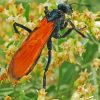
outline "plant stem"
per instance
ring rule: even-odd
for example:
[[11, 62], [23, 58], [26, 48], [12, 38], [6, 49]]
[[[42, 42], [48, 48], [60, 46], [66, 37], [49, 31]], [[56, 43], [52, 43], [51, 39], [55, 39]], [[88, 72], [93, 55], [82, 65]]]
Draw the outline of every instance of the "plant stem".
[[95, 90], [95, 94], [96, 100], [99, 100], [98, 90], [99, 92], [98, 88], [97, 77], [96, 69], [92, 67], [91, 68], [93, 75], [93, 82]]

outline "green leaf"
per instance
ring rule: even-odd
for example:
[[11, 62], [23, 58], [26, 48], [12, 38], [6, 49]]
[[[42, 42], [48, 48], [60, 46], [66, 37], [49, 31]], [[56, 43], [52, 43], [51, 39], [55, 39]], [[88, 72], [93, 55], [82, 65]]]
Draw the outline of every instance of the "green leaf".
[[47, 1], [48, 0], [33, 0], [38, 3], [43, 3]]
[[24, 17], [25, 17], [28, 22], [29, 20], [29, 16], [30, 8], [30, 4], [28, 3], [24, 3], [25, 12], [24, 13]]
[[85, 64], [91, 62], [93, 59], [98, 50], [98, 45], [96, 44], [91, 44], [89, 41], [86, 45], [86, 51], [83, 55], [82, 58], [83, 58], [82, 63]]
[[0, 44], [3, 44], [4, 42], [4, 41], [0, 36]]
[[0, 96], [3, 96], [8, 95], [12, 93], [13, 93], [13, 88], [5, 88], [0, 86]]
[[67, 62], [64, 62], [60, 68], [59, 71], [59, 77], [58, 88], [62, 87], [60, 86], [65, 84], [69, 85], [73, 85], [74, 82], [78, 75], [78, 72], [76, 70], [77, 65]]
[[0, 57], [5, 58], [5, 54], [1, 48], [0, 51]]

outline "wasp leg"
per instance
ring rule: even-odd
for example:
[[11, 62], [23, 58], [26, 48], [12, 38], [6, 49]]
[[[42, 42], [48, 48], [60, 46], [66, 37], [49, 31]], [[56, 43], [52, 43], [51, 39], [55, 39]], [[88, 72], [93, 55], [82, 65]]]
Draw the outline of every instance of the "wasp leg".
[[80, 34], [83, 38], [87, 38], [87, 36], [86, 36], [81, 32], [80, 31], [78, 28], [74, 28], [75, 31]]
[[60, 30], [65, 29], [68, 24], [68, 21], [65, 21], [63, 25], [61, 26]]
[[51, 56], [52, 44], [51, 38], [50, 38], [47, 43], [48, 53], [48, 61], [45, 68], [44, 72], [43, 81], [43, 88], [46, 89], [46, 73], [48, 70], [51, 60]]
[[32, 32], [32, 30], [20, 24], [15, 22], [13, 25], [14, 29], [16, 33], [20, 33], [17, 28], [16, 26], [20, 27], [24, 29], [30, 33]]
[[86, 28], [88, 26], [84, 26], [84, 27], [78, 29], [81, 30], [82, 30]]
[[59, 33], [55, 33], [53, 37], [57, 39], [64, 38], [69, 34], [70, 34], [73, 29], [74, 28], [71, 28], [66, 31], [68, 32], [66, 32], [62, 35]]
[[86, 26], [82, 28], [79, 29], [75, 27], [75, 26], [69, 19], [68, 21], [74, 30], [84, 38], [87, 38], [87, 36], [86, 36], [81, 32], [79, 31], [82, 29], [86, 27]]

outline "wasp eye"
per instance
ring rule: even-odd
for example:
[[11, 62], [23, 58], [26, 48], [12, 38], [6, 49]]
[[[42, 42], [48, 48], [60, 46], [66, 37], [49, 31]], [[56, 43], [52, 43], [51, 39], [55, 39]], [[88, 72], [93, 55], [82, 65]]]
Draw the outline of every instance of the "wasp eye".
[[73, 12], [72, 8], [70, 4], [65, 4], [67, 5], [63, 4], [59, 4], [58, 7], [59, 10], [63, 11], [63, 12], [68, 14]]
[[64, 12], [66, 11], [66, 5], [64, 4], [59, 4], [58, 7], [58, 9]]

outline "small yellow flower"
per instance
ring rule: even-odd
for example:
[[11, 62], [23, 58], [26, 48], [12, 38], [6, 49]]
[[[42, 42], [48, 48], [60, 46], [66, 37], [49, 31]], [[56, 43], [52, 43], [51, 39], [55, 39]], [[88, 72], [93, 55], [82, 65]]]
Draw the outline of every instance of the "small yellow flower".
[[95, 90], [95, 89], [91, 83], [89, 84], [87, 84], [87, 89], [90, 94], [96, 91]]
[[92, 84], [88, 83], [90, 84], [84, 84], [77, 87], [77, 89], [73, 95], [71, 100], [94, 100], [93, 94], [95, 91], [95, 90]]
[[7, 70], [0, 75], [0, 80], [1, 82], [4, 81], [8, 80], [8, 77]]
[[6, 100], [12, 100], [12, 97], [8, 96], [7, 96], [3, 99]]
[[7, 15], [5, 16], [10, 16], [9, 12], [10, 11], [5, 8], [3, 12], [3, 14]]
[[24, 11], [24, 7], [23, 9], [22, 3], [17, 6], [17, 11], [18, 13], [16, 14], [22, 14]]
[[34, 16], [35, 15], [31, 14], [29, 16], [31, 22], [35, 21], [34, 20]]
[[75, 20], [79, 19], [80, 13], [78, 11], [74, 11], [72, 14], [73, 21], [74, 20]]
[[98, 41], [99, 39], [100, 41], [100, 29], [95, 27], [94, 29], [93, 27], [93, 33]]
[[38, 91], [38, 99], [36, 100], [46, 100], [45, 97], [46, 99], [46, 94], [45, 89], [42, 89]]
[[9, 63], [11, 59], [11, 58], [15, 52], [16, 50], [16, 46], [12, 45], [10, 45], [6, 52], [6, 61], [8, 65]]
[[[61, 48], [63, 48], [63, 53], [62, 57], [65, 57], [64, 58], [64, 59], [71, 62], [72, 63], [78, 63], [76, 59], [75, 60], [75, 55], [80, 55], [81, 56], [83, 52], [85, 52], [84, 46], [83, 46], [81, 42], [77, 41], [74, 39], [71, 38], [67, 40], [68, 41], [61, 44]], [[64, 55], [65, 56], [63, 56], [63, 55]]]
[[78, 92], [74, 92], [76, 93], [73, 93], [71, 100], [80, 100], [80, 94]]
[[22, 29], [19, 31], [22, 35], [27, 36], [29, 34], [26, 30]]
[[89, 11], [85, 11], [84, 14], [84, 18], [85, 18], [91, 21], [94, 21], [96, 17], [93, 13]]
[[81, 57], [82, 55], [85, 51], [85, 49], [81, 42], [77, 42], [76, 44], [76, 48], [75, 48], [77, 52]]
[[92, 66], [96, 68], [97, 71], [100, 67], [100, 59], [96, 58], [95, 58], [92, 63]]
[[28, 81], [33, 77], [31, 75], [28, 75], [23, 77], [26, 81]]
[[94, 24], [96, 17], [96, 15], [91, 12], [87, 10], [85, 10], [82, 16], [81, 16], [84, 21], [87, 25], [89, 27], [93, 27], [95, 23]]
[[12, 23], [15, 21], [15, 17], [13, 17], [12, 15], [10, 16], [6, 19], [7, 22]]
[[89, 74], [86, 69], [85, 71], [80, 73], [80, 77], [77, 79], [75, 83], [79, 85], [81, 85], [85, 83], [89, 76]]
[[43, 12], [44, 10], [44, 4], [40, 4], [38, 7], [39, 11], [39, 14], [45, 13]]
[[27, 27], [28, 27], [33, 30], [33, 29], [35, 25], [33, 22], [27, 22]]
[[10, 4], [12, 4], [16, 1], [14, 0], [8, 0], [9, 5]]
[[0, 5], [0, 13], [4, 11], [4, 7]]

